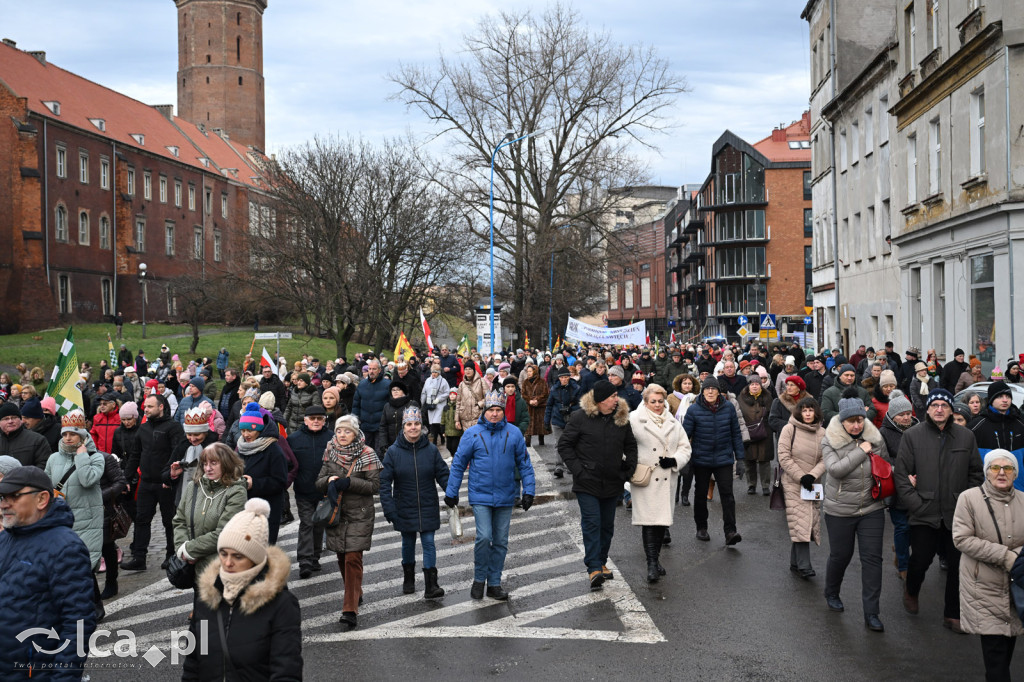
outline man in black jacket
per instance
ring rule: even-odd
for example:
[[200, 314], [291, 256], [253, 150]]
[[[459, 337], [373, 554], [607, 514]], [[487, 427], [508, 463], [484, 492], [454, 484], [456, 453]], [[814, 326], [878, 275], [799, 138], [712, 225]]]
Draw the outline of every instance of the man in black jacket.
[[[1009, 385], [1003, 381], [995, 381], [988, 386], [987, 404], [980, 414], [968, 424], [975, 437], [980, 454], [983, 458], [990, 450], [999, 448], [1010, 451], [1017, 459], [1019, 464], [1024, 458], [1024, 419], [1019, 408], [1012, 404], [1012, 394]], [[1020, 490], [1021, 481], [1019, 477], [1015, 483]]]
[[919, 613], [918, 597], [925, 574], [938, 550], [943, 548], [948, 566], [945, 589], [944, 626], [960, 634], [959, 567], [960, 553], [953, 543], [952, 530], [953, 517], [959, 495], [968, 488], [980, 485], [984, 480], [983, 465], [974, 436], [970, 430], [954, 423], [952, 416], [953, 395], [944, 389], [936, 388], [928, 395], [926, 419], [904, 432], [895, 466], [894, 480], [900, 502], [906, 506], [909, 515], [911, 552], [903, 597], [904, 607], [911, 614]]
[[26, 429], [42, 435], [46, 438], [50, 453], [57, 452], [59, 442], [61, 438], [61, 421], [52, 415], [44, 411], [38, 398], [32, 398], [24, 403], [21, 408], [21, 414]]
[[319, 562], [323, 541], [323, 533], [312, 525], [312, 515], [322, 495], [317, 491], [315, 483], [323, 462], [324, 453], [333, 435], [333, 429], [326, 428], [326, 411], [323, 406], [314, 404], [305, 409], [303, 426], [288, 436], [287, 440], [298, 462], [298, 472], [293, 483], [299, 519], [298, 540], [296, 551], [300, 570], [299, 577], [304, 580], [321, 569]]
[[970, 372], [970, 365], [965, 360], [965, 353], [963, 349], [957, 348], [954, 352], [953, 360], [947, 363], [942, 369], [939, 383], [940, 387], [945, 389], [951, 393], [955, 393], [956, 385], [962, 373]]
[[265, 366], [261, 368], [262, 376], [260, 383], [260, 393], [271, 392], [275, 397], [275, 404], [278, 406], [287, 406], [287, 390], [284, 384], [271, 367]]
[[174, 502], [174, 490], [163, 485], [162, 471], [170, 464], [174, 452], [186, 439], [182, 425], [169, 416], [169, 406], [164, 396], [151, 395], [146, 397], [144, 408], [147, 421], [139, 428], [137, 458], [129, 460], [127, 472], [141, 471], [137, 485], [135, 531], [131, 546], [132, 558], [122, 562], [120, 566], [123, 570], [146, 570], [146, 558], [151, 536], [151, 523], [159, 505], [165, 532], [165, 559], [161, 567], [166, 568], [167, 561], [174, 554], [172, 521], [175, 513]]
[[44, 436], [31, 430], [25, 426], [18, 406], [12, 402], [5, 402], [0, 407], [0, 455], [7, 455], [16, 459], [24, 466], [35, 466], [44, 470], [48, 459], [55, 450], [51, 450], [47, 441]]
[[804, 380], [808, 394], [820, 401], [825, 387], [823, 384], [826, 377], [825, 364], [824, 358], [819, 356], [808, 357], [806, 367], [798, 372], [799, 376]]
[[604, 581], [613, 577], [606, 565], [614, 531], [615, 509], [623, 491], [623, 483], [631, 477], [637, 465], [638, 447], [629, 422], [629, 407], [625, 400], [619, 397], [612, 383], [602, 379], [580, 401], [581, 409], [572, 414], [557, 445], [559, 455], [574, 476], [572, 491], [576, 494], [581, 514], [581, 523], [585, 552], [584, 558], [592, 591], [600, 589]]

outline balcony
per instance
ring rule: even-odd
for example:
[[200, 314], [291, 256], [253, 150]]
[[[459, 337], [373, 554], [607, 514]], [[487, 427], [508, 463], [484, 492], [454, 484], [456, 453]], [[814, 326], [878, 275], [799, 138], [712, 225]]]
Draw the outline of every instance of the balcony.
[[698, 211], [691, 209], [684, 217], [685, 227], [682, 233], [689, 234], [695, 234], [706, 225], [705, 224], [702, 216]]

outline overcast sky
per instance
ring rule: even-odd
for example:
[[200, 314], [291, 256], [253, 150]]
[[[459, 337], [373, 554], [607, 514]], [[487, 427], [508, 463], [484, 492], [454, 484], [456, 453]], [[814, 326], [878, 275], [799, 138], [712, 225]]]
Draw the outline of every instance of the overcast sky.
[[[321, 134], [361, 135], [371, 140], [411, 131], [419, 136], [431, 130], [420, 114], [389, 98], [397, 89], [386, 77], [402, 62], [435, 64], [438, 51], [454, 52], [484, 13], [531, 8], [539, 14], [548, 3], [537, 0], [372, 0], [271, 0], [264, 16], [264, 58], [267, 99], [267, 147], [271, 153]], [[650, 140], [661, 152], [644, 152], [655, 184], [670, 185], [703, 181], [709, 171], [711, 144], [727, 128], [752, 143], [768, 135], [773, 127], [796, 120], [807, 107], [809, 84], [807, 24], [799, 16], [806, 0], [650, 0], [638, 3], [607, 0], [587, 0], [574, 5], [591, 28], [610, 31], [619, 42], [652, 44], [687, 81], [692, 91], [680, 97], [672, 114], [673, 129]], [[16, 40], [20, 49], [46, 51], [50, 62], [150, 104], [176, 103], [177, 38], [174, 0], [36, 0], [3, 3], [0, 36]]]

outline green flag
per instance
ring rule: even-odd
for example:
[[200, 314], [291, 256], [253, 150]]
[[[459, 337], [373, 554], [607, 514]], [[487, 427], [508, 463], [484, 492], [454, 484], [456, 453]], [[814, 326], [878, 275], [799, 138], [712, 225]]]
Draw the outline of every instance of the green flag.
[[73, 329], [69, 327], [66, 337], [61, 347], [57, 361], [45, 394], [55, 399], [59, 417], [76, 408], [83, 409], [84, 403], [81, 391], [77, 385], [79, 378], [79, 365], [73, 337]]
[[457, 348], [457, 354], [464, 357], [465, 355], [469, 353], [470, 348], [468, 338], [468, 334], [464, 334]]

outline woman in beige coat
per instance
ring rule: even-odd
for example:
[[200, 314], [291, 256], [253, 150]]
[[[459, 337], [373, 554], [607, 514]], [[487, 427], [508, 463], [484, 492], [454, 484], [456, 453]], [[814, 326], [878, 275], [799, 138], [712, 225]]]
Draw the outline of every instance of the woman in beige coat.
[[960, 582], [961, 626], [963, 631], [980, 635], [987, 680], [1010, 680], [1009, 670], [1016, 638], [1024, 633], [1024, 628], [1011, 600], [1009, 573], [1024, 542], [1024, 493], [1013, 488], [1018, 466], [1015, 456], [1007, 450], [993, 449], [984, 457], [985, 481], [981, 486], [967, 489], [959, 496], [953, 520], [952, 535], [954, 544], [962, 554], [960, 565]]
[[638, 447], [638, 472], [646, 466], [653, 467], [649, 484], [644, 486], [631, 485], [632, 505], [632, 524], [642, 526], [642, 536], [648, 569], [647, 581], [656, 582], [666, 572], [659, 562], [660, 551], [668, 528], [672, 523], [677, 472], [689, 462], [691, 451], [689, 440], [680, 423], [667, 408], [667, 391], [657, 384], [651, 384], [643, 391], [643, 402], [629, 415], [630, 425]]
[[820, 405], [813, 397], [807, 396], [798, 402], [793, 414], [780, 433], [778, 446], [779, 464], [782, 470], [782, 486], [785, 493], [786, 513], [791, 540], [790, 570], [806, 580], [815, 575], [810, 559], [810, 542], [821, 543], [820, 501], [801, 499], [801, 489], [812, 490], [814, 482], [826, 471], [820, 448], [824, 433]]
[[483, 380], [476, 374], [474, 366], [470, 363], [464, 367], [464, 380], [458, 385], [458, 394], [456, 400], [456, 429], [465, 430], [476, 424], [483, 410], [484, 400], [486, 391]]

